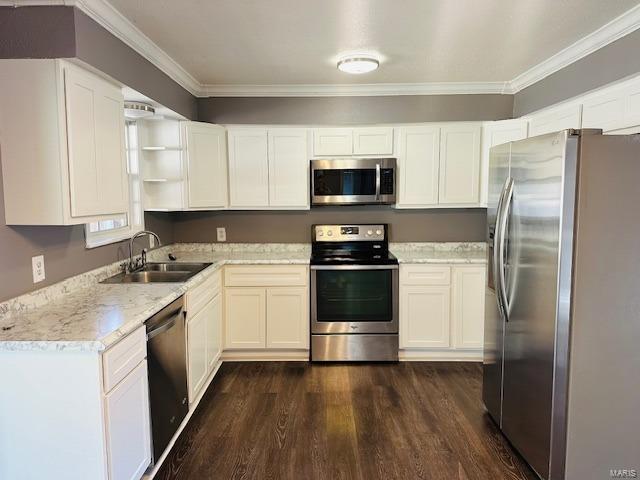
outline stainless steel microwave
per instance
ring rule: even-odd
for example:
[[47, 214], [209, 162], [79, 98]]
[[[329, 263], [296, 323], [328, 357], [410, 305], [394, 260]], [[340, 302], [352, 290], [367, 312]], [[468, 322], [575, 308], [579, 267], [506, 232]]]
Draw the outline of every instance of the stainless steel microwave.
[[396, 158], [345, 158], [343, 159], [323, 159], [311, 160], [311, 177], [312, 205], [384, 204], [393, 204], [396, 200], [395, 188]]

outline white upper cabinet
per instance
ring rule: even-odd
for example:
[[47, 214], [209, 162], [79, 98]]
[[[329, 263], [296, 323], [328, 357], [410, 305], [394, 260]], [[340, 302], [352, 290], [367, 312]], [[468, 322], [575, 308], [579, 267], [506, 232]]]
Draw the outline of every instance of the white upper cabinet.
[[349, 128], [320, 128], [315, 130], [313, 134], [314, 138], [313, 151], [314, 156], [337, 156], [352, 155], [353, 151], [353, 129]]
[[528, 121], [525, 119], [513, 119], [509, 120], [487, 122], [483, 125], [482, 136], [481, 167], [481, 187], [480, 191], [481, 205], [486, 206], [487, 202], [490, 153], [491, 148], [498, 145], [527, 138], [528, 130]]
[[353, 155], [391, 155], [393, 152], [393, 127], [363, 127], [353, 129]]
[[398, 173], [397, 185], [398, 189], [397, 204], [398, 208], [422, 208], [426, 206], [438, 204], [440, 140], [440, 128], [436, 126], [416, 126], [398, 128], [397, 163]]
[[303, 128], [274, 128], [270, 129], [250, 128], [232, 128], [228, 130], [229, 146], [229, 172], [230, 208], [247, 209], [309, 209], [309, 167], [308, 130]]
[[12, 225], [66, 225], [87, 223], [108, 215], [128, 212], [128, 190], [124, 134], [124, 103], [120, 87], [74, 64], [61, 60], [25, 60], [0, 60], [0, 124], [6, 223]]
[[199, 122], [183, 122], [185, 130], [186, 144], [186, 152], [188, 203], [188, 207], [192, 209], [219, 209], [227, 206], [227, 160], [226, 133], [224, 128], [216, 125]]
[[537, 136], [544, 134], [572, 128], [578, 129], [581, 128], [581, 118], [582, 106], [578, 104], [570, 104], [546, 110], [533, 115], [529, 119], [529, 137]]
[[307, 136], [307, 129], [273, 129], [268, 131], [269, 195], [269, 206], [274, 207], [296, 207], [309, 208], [309, 160]]
[[313, 133], [314, 138], [313, 151], [313, 156], [349, 156], [353, 155], [362, 156], [372, 156], [391, 155], [393, 152], [393, 127], [358, 127], [354, 128], [316, 128]]
[[640, 125], [640, 78], [635, 78], [617, 85], [603, 89], [600, 91], [586, 96], [582, 103], [582, 128], [594, 128], [601, 129], [605, 132], [609, 132], [626, 129], [631, 129]]
[[229, 170], [230, 208], [257, 208], [269, 206], [269, 176], [268, 153], [268, 138], [266, 129], [251, 128], [253, 129], [236, 129], [228, 131], [229, 149]]
[[475, 206], [479, 205], [480, 171], [480, 153], [481, 125], [477, 123], [456, 123], [443, 125], [441, 129], [440, 144], [439, 201], [441, 205]]

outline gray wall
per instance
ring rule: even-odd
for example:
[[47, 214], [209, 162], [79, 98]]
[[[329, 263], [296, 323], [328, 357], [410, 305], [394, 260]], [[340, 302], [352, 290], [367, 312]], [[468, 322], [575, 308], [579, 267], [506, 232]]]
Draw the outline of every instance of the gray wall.
[[115, 79], [188, 118], [195, 119], [197, 114], [196, 98], [150, 62], [87, 16], [77, 8], [64, 6], [28, 6], [26, 7], [0, 7], [0, 58], [77, 58], [108, 74]]
[[518, 117], [531, 112], [589, 91], [640, 72], [640, 29], [598, 50], [519, 92], [515, 95], [513, 116]]
[[238, 211], [216, 212], [182, 212], [174, 215], [174, 239], [179, 242], [216, 242], [216, 227], [226, 227], [227, 242], [281, 242], [286, 243], [309, 242], [312, 224], [385, 223], [390, 224], [390, 240], [396, 242], [421, 241], [484, 241], [486, 224], [486, 209], [428, 210], [398, 210], [382, 206], [354, 206], [352, 207], [320, 207], [307, 211], [271, 212], [242, 212]]
[[[122, 242], [92, 249], [85, 249], [84, 226], [61, 227], [43, 226], [26, 227], [22, 226], [5, 226], [4, 199], [0, 170], [0, 301], [52, 284], [74, 275], [126, 258], [128, 254], [128, 246], [126, 242]], [[157, 231], [164, 243], [173, 243], [173, 227], [168, 216], [146, 214], [145, 219], [147, 228]], [[32, 275], [31, 257], [43, 254], [45, 258], [46, 281], [33, 285]], [[140, 240], [140, 248], [145, 245], [146, 240]]]
[[200, 121], [224, 124], [330, 124], [399, 123], [405, 122], [497, 120], [511, 118], [513, 107], [513, 96], [509, 95], [432, 95], [412, 96], [300, 97], [211, 97], [198, 99], [198, 117]]

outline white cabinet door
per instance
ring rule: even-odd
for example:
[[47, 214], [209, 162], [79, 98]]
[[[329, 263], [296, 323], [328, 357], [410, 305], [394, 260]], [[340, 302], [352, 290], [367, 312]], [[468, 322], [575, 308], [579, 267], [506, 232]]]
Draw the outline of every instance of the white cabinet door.
[[204, 309], [208, 310], [206, 317], [206, 348], [207, 368], [208, 374], [212, 371], [220, 357], [222, 348], [221, 336], [222, 332], [222, 294], [217, 294]]
[[274, 207], [291, 207], [308, 208], [309, 204], [309, 159], [307, 143], [307, 129], [273, 129], [268, 131], [269, 181], [269, 206]]
[[225, 288], [225, 348], [234, 349], [249, 349], [264, 348], [266, 344], [265, 335], [266, 313], [266, 292], [264, 288]]
[[400, 290], [400, 348], [446, 348], [450, 346], [450, 286], [411, 286], [401, 285]]
[[267, 288], [266, 348], [291, 348], [304, 349], [309, 347], [309, 309], [308, 302], [309, 290], [305, 287], [285, 287], [281, 288]]
[[425, 126], [423, 127], [403, 127], [399, 129], [398, 160], [398, 207], [418, 208], [438, 204], [439, 168], [440, 142], [440, 128]]
[[484, 266], [454, 266], [453, 271], [452, 298], [452, 318], [455, 340], [454, 345], [456, 349], [483, 349], [484, 321], [485, 279], [486, 271]]
[[481, 124], [471, 124], [461, 123], [444, 125], [441, 127], [440, 146], [439, 203], [447, 205], [479, 205], [480, 169], [480, 150]]
[[529, 120], [529, 137], [531, 137], [571, 128], [581, 128], [581, 115], [582, 107], [578, 103], [573, 105], [563, 106], [538, 113], [531, 116]]
[[126, 160], [124, 152], [124, 106], [122, 93], [115, 87], [89, 73], [78, 68], [69, 66], [64, 69], [66, 121], [68, 148], [71, 215], [75, 217], [122, 213], [128, 211], [128, 189], [126, 181]]
[[349, 155], [353, 155], [353, 129], [349, 128], [322, 128], [314, 130], [314, 156], [328, 156]]
[[109, 469], [109, 479], [114, 480], [136, 480], [140, 479], [151, 461], [151, 449], [147, 365], [146, 360], [141, 363], [105, 397], [107, 450]]
[[186, 140], [186, 159], [188, 179], [188, 208], [224, 208], [227, 204], [227, 154], [225, 129], [219, 126], [200, 122], [185, 122]]
[[248, 208], [255, 207], [267, 207], [269, 203], [268, 142], [266, 129], [240, 129], [228, 131], [229, 149], [229, 171], [230, 207]]
[[513, 119], [501, 121], [489, 122], [484, 124], [482, 132], [481, 176], [481, 188], [480, 190], [481, 204], [486, 206], [488, 198], [488, 189], [490, 157], [490, 149], [495, 146], [510, 142], [527, 138], [528, 130], [528, 121], [525, 119]]
[[124, 105], [121, 90], [105, 82], [100, 81], [97, 87], [95, 100], [96, 160], [100, 198], [100, 214], [115, 214], [129, 211], [128, 197], [129, 193], [127, 166], [124, 137], [125, 127], [123, 111]]
[[353, 155], [391, 155], [393, 152], [393, 127], [362, 127], [353, 129]]
[[189, 401], [193, 402], [204, 384], [208, 376], [207, 347], [207, 326], [208, 320], [207, 316], [211, 314], [210, 306], [211, 302], [194, 315], [187, 318], [187, 346], [188, 368]]
[[66, 69], [65, 74], [65, 89], [70, 188], [71, 196], [71, 213], [73, 217], [96, 215], [100, 213], [100, 201], [96, 145], [95, 116], [95, 86], [90, 75], [75, 69]]

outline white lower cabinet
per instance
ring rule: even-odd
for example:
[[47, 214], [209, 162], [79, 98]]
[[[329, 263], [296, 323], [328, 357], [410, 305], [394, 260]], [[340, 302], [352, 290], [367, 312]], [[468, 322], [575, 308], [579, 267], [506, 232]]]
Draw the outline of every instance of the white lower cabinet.
[[266, 311], [266, 292], [264, 288], [252, 288], [225, 288], [225, 295], [225, 348], [246, 349], [264, 348], [266, 335], [265, 329]]
[[483, 349], [484, 324], [484, 302], [485, 298], [484, 291], [486, 278], [486, 270], [484, 266], [461, 266], [453, 268], [452, 304], [452, 320], [455, 327], [454, 336], [454, 345], [456, 349]]
[[189, 400], [193, 401], [204, 384], [207, 378], [208, 369], [206, 351], [207, 329], [206, 307], [199, 312], [188, 319], [187, 326], [188, 371]]
[[221, 332], [222, 310], [221, 272], [217, 271], [211, 276], [189, 290], [186, 297], [186, 305], [187, 319], [186, 323], [187, 335], [188, 383], [189, 402], [193, 403], [198, 397], [218, 362], [221, 354]]
[[105, 397], [107, 426], [106, 427], [109, 476], [110, 480], [136, 480], [140, 478], [148, 466], [151, 460], [149, 402], [147, 364], [146, 360], [139, 364], [129, 375], [110, 392]]
[[417, 347], [421, 348], [435, 347], [444, 348], [450, 346], [450, 286], [436, 286], [426, 285], [422, 286], [410, 285], [401, 288], [400, 308], [401, 314], [400, 324], [401, 348], [408, 348]]
[[404, 264], [400, 266], [400, 301], [399, 305], [400, 321], [400, 347], [407, 354], [413, 355], [418, 354], [426, 358], [441, 359], [478, 359], [482, 358], [484, 318], [484, 295], [486, 267], [482, 265], [444, 265]]
[[293, 348], [308, 348], [309, 325], [308, 316], [308, 289], [304, 287], [286, 287], [282, 288], [269, 288], [266, 292], [266, 348]]
[[239, 265], [225, 267], [225, 303], [224, 312], [225, 348], [232, 350], [297, 350], [309, 348], [309, 314], [308, 267], [295, 265]]

